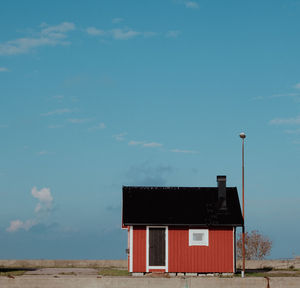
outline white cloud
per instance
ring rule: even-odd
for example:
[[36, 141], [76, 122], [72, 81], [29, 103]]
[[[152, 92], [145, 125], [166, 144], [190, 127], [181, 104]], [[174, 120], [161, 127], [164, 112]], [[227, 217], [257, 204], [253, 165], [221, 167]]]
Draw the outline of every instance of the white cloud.
[[52, 97], [55, 99], [62, 100], [64, 97], [64, 95], [56, 95]]
[[171, 30], [167, 32], [166, 35], [167, 38], [177, 38], [181, 33], [181, 31], [179, 30]]
[[0, 72], [7, 72], [9, 70], [5, 67], [0, 67]]
[[[143, 33], [130, 29], [114, 29], [107, 31], [101, 30], [94, 27], [90, 27], [86, 29], [86, 31], [89, 35], [98, 36], [102, 36], [107, 35], [105, 36], [111, 37], [116, 40], [127, 40], [133, 38], [142, 34]], [[150, 32], [145, 32], [145, 37], [150, 37]]]
[[36, 37], [26, 37], [8, 41], [0, 44], [0, 55], [11, 55], [28, 53], [35, 48], [43, 46], [47, 46], [66, 45], [71, 43], [64, 40], [67, 38], [67, 32], [71, 31], [75, 29], [75, 23], [64, 22], [56, 26], [47, 26], [47, 24], [42, 24], [43, 29], [37, 33], [39, 35]]
[[273, 94], [270, 96], [257, 96], [252, 98], [251, 100], [261, 100], [268, 99], [285, 98], [294, 98], [294, 100], [298, 100], [297, 99], [300, 95], [300, 93], [281, 93], [279, 94]]
[[91, 119], [89, 118], [70, 118], [72, 119], [68, 119], [67, 121], [73, 124], [78, 124], [85, 123], [91, 121]]
[[135, 31], [131, 29], [113, 29], [112, 31], [111, 29], [112, 36], [114, 39], [119, 40], [127, 40], [135, 37], [141, 34], [140, 32]]
[[150, 31], [141, 32], [131, 29], [127, 27], [123, 28], [119, 28], [108, 30], [103, 30], [93, 27], [89, 27], [85, 30], [89, 35], [96, 36], [104, 36], [108, 38], [111, 38], [115, 40], [127, 40], [132, 39], [138, 36], [144, 36], [144, 38], [149, 38], [158, 35], [158, 33]]
[[41, 156], [43, 155], [52, 154], [50, 152], [46, 150], [41, 150], [43, 151], [39, 151], [37, 154]]
[[31, 193], [34, 198], [38, 199], [39, 202], [37, 204], [35, 208], [35, 212], [37, 213], [43, 211], [48, 211], [52, 209], [53, 196], [51, 194], [50, 188], [42, 188], [41, 190], [37, 190], [37, 188], [35, 187], [33, 187]]
[[105, 35], [105, 31], [103, 30], [98, 29], [94, 27], [88, 27], [86, 30], [86, 32], [90, 35], [96, 36], [97, 34], [97, 36], [99, 35], [103, 36], [101, 35]]
[[171, 149], [173, 150], [169, 150], [174, 153], [178, 153], [193, 154], [197, 154], [200, 152], [193, 150], [187, 150], [175, 149]]
[[19, 220], [14, 220], [10, 222], [10, 226], [5, 230], [9, 232], [14, 232], [18, 230], [23, 227], [23, 222]]
[[125, 19], [121, 18], [113, 18], [112, 21], [113, 24], [117, 24], [123, 21]]
[[269, 121], [269, 124], [273, 125], [277, 125], [292, 124], [300, 124], [300, 116], [293, 118], [276, 118]]
[[124, 141], [125, 140], [125, 136], [129, 133], [126, 132], [124, 132], [119, 134], [113, 135], [113, 138], [115, 138], [115, 140], [120, 141]]
[[65, 34], [62, 33], [64, 33], [75, 30], [75, 24], [73, 23], [68, 22], [64, 22], [56, 26], [49, 26], [46, 24], [45, 23], [40, 26], [45, 27], [46, 25], [46, 28], [42, 29], [41, 34], [44, 35], [51, 35], [52, 37], [63, 38], [65, 37]]
[[140, 145], [144, 143], [145, 142], [140, 141], [136, 141], [132, 140], [128, 143], [128, 145], [133, 146]]
[[27, 231], [31, 229], [30, 228], [37, 224], [38, 223], [34, 220], [27, 220], [24, 222], [18, 219], [10, 222], [10, 226], [5, 230], [8, 232], [15, 232], [21, 229], [23, 229]]
[[60, 115], [73, 112], [74, 111], [68, 108], [64, 108], [62, 109], [58, 109], [51, 111], [50, 111], [46, 113], [43, 113], [40, 115], [44, 116], [59, 115]]
[[294, 88], [299, 89], [300, 89], [300, 83], [297, 83], [294, 87]]
[[97, 125], [90, 128], [88, 129], [91, 130], [101, 130], [106, 128], [106, 125], [104, 123], [101, 123], [97, 124]]
[[274, 94], [269, 97], [270, 98], [274, 98], [289, 97], [294, 97], [299, 96], [299, 93], [283, 93], [281, 94]]
[[284, 132], [288, 134], [300, 134], [300, 129], [295, 129], [291, 130], [285, 130]]
[[199, 8], [199, 6], [197, 2], [193, 1], [185, 1], [184, 3], [187, 8], [190, 8], [195, 9]]
[[45, 214], [45, 212], [50, 212], [52, 209], [53, 197], [49, 188], [42, 188], [41, 190], [37, 190], [37, 188], [33, 187], [31, 191], [32, 196], [38, 200], [38, 202], [34, 210], [34, 211], [36, 215], [33, 219], [28, 219], [30, 220], [23, 221], [19, 219], [11, 221], [9, 227], [5, 230], [8, 232], [17, 232], [17, 231], [22, 229], [26, 231], [30, 230], [33, 227], [41, 222], [42, 220], [41, 216]]
[[131, 140], [128, 144], [128, 145], [133, 146], [142, 146], [148, 148], [152, 148], [159, 147], [163, 146], [163, 144], [155, 142], [149, 142], [141, 141], [137, 141]]
[[143, 146], [146, 147], [159, 147], [164, 146], [160, 143], [155, 142], [152, 142], [148, 143], [144, 143]]

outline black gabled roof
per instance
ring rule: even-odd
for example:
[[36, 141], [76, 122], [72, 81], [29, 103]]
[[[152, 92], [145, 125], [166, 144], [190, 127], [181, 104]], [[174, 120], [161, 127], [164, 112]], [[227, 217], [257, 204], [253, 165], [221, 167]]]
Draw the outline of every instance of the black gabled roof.
[[243, 220], [236, 186], [235, 187], [226, 187], [227, 206], [226, 209], [220, 209], [220, 202], [218, 199], [218, 188], [212, 187], [159, 187], [123, 186], [123, 202], [122, 213], [123, 225], [186, 225], [209, 226], [243, 226]]

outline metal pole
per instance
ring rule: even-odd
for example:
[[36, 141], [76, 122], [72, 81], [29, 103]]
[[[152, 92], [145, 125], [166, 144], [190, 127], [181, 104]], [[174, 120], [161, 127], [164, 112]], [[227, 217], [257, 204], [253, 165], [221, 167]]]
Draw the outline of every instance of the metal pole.
[[244, 138], [242, 141], [242, 199], [243, 197], [242, 201], [243, 209], [242, 214], [243, 212], [243, 217], [244, 223], [242, 231], [243, 237], [242, 236], [243, 240], [243, 273], [242, 277], [245, 277], [245, 216], [244, 193]]
[[242, 273], [241, 275], [244, 279], [245, 275], [245, 210], [244, 191], [244, 140], [246, 137], [247, 136], [243, 133], [241, 133], [240, 136], [241, 139], [242, 137], [242, 215], [244, 222], [242, 229], [242, 252], [243, 262]]

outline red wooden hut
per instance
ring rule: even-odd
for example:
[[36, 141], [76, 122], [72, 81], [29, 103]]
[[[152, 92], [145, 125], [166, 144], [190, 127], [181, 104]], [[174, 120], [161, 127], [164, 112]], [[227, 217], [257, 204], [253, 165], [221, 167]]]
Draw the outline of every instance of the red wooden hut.
[[236, 227], [244, 225], [237, 191], [237, 187], [226, 187], [226, 176], [217, 176], [218, 187], [155, 187], [123, 186], [122, 221], [122, 227], [128, 230], [128, 266], [129, 272], [156, 272], [191, 273], [234, 273], [236, 268], [235, 259], [235, 251]]

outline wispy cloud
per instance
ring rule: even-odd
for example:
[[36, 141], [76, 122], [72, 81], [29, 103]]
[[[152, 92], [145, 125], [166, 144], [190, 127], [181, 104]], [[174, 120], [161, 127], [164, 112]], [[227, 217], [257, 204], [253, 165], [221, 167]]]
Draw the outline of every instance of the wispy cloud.
[[298, 116], [294, 118], [276, 118], [269, 121], [269, 124], [273, 125], [277, 125], [292, 124], [300, 124], [300, 116]]
[[300, 129], [295, 129], [291, 130], [285, 130], [284, 132], [287, 134], [300, 134]]
[[189, 150], [175, 149], [171, 149], [170, 151], [174, 153], [178, 153], [191, 154], [198, 154], [199, 152], [195, 150]]
[[290, 97], [295, 97], [300, 96], [300, 94], [298, 93], [284, 93], [280, 94], [274, 94], [268, 97], [269, 98], [275, 98]]
[[168, 176], [173, 172], [173, 168], [168, 165], [163, 165], [153, 166], [146, 162], [139, 165], [135, 165], [130, 167], [126, 174], [126, 179], [128, 179], [126, 184], [133, 185], [139, 185], [162, 186], [166, 184]]
[[71, 118], [67, 120], [69, 123], [75, 124], [79, 124], [89, 122], [91, 121], [91, 118]]
[[141, 34], [141, 32], [136, 31], [132, 29], [115, 29], [111, 30], [112, 37], [117, 40], [127, 40], [135, 37]]
[[53, 154], [52, 153], [46, 150], [42, 150], [36, 153], [41, 156], [49, 154]]
[[106, 34], [106, 32], [104, 30], [98, 29], [94, 27], [88, 27], [86, 30], [86, 32], [90, 35], [97, 36], [101, 35], [101, 36]]
[[70, 31], [75, 30], [75, 24], [70, 22], [64, 22], [56, 26], [48, 26], [48, 24], [47, 23], [43, 23], [41, 26], [41, 27], [45, 27], [41, 30], [41, 34], [44, 35], [51, 36], [55, 38], [64, 38], [67, 36], [64, 34]]
[[298, 83], [294, 86], [295, 87], [293, 88], [300, 89], [300, 82]]
[[65, 97], [64, 95], [54, 95], [52, 98], [56, 100], [58, 101], [56, 102], [62, 102]]
[[5, 67], [0, 67], [0, 72], [8, 72], [9, 70]]
[[43, 23], [39, 32], [38, 32], [36, 37], [26, 37], [8, 41], [0, 44], [0, 55], [12, 55], [28, 53], [32, 51], [33, 49], [44, 46], [49, 46], [66, 45], [71, 43], [67, 41], [66, 42], [67, 34], [70, 31], [75, 30], [75, 24], [68, 22], [64, 22], [60, 24], [55, 26], [48, 26], [47, 24]]
[[152, 148], [159, 147], [163, 146], [163, 144], [155, 142], [138, 141], [130, 140], [132, 141], [128, 142], [128, 145], [133, 146], [140, 146], [148, 148]]
[[55, 99], [63, 99], [64, 97], [64, 95], [56, 95], [52, 97]]
[[137, 141], [131, 140], [128, 144], [128, 145], [132, 146], [141, 145], [145, 143], [142, 141]]
[[105, 124], [101, 122], [102, 123], [98, 123], [98, 124], [94, 126], [89, 128], [89, 130], [101, 130], [106, 128], [106, 125]]
[[257, 96], [252, 98], [251, 100], [265, 100], [281, 98], [291, 98], [295, 100], [299, 99], [300, 93], [281, 93], [279, 94], [273, 94], [269, 96]]
[[4, 124], [0, 124], [0, 129], [8, 128], [8, 125]]
[[117, 23], [123, 22], [124, 19], [122, 18], [113, 18], [112, 21], [113, 24], [119, 24]]
[[49, 125], [48, 128], [51, 129], [55, 129], [64, 127], [64, 125], [58, 124], [56, 125]]
[[152, 32], [148, 31], [150, 32], [143, 32], [143, 36], [146, 38], [148, 38], [153, 37], [158, 35], [158, 33], [156, 32]]
[[197, 2], [193, 1], [184, 1], [184, 3], [187, 8], [198, 9], [199, 8], [199, 4]]
[[194, 9], [198, 9], [199, 7], [199, 5], [197, 1], [187, 0], [174, 0], [175, 3], [183, 5], [187, 8]]
[[34, 211], [36, 216], [32, 219], [27, 220], [23, 221], [19, 219], [18, 219], [11, 221], [9, 227], [5, 230], [8, 232], [17, 232], [17, 231], [22, 229], [26, 231], [30, 230], [33, 227], [39, 224], [43, 219], [45, 215], [49, 215], [52, 209], [53, 201], [53, 197], [51, 193], [50, 188], [43, 188], [39, 191], [36, 187], [32, 187], [31, 194], [36, 200], [37, 198], [38, 202], [35, 207]]
[[125, 140], [125, 136], [129, 133], [126, 132], [124, 132], [119, 134], [113, 135], [113, 138], [118, 141], [124, 141]]
[[144, 143], [143, 146], [146, 147], [159, 147], [164, 146], [160, 143], [154, 142], [150, 142], [148, 143]]
[[167, 38], [175, 38], [180, 37], [178, 36], [182, 33], [181, 32], [180, 30], [171, 30], [167, 32], [166, 35]]
[[85, 31], [90, 35], [104, 37], [102, 36], [116, 40], [127, 40], [135, 38], [139, 36], [143, 36], [147, 38], [153, 37], [157, 35], [157, 33], [152, 31], [147, 31], [141, 32], [127, 27], [123, 28], [119, 28], [108, 30], [104, 30], [93, 27], [88, 27]]
[[44, 113], [40, 114], [43, 116], [59, 115], [70, 113], [72, 113], [74, 110], [68, 108], [64, 108], [62, 109], [58, 109]]

